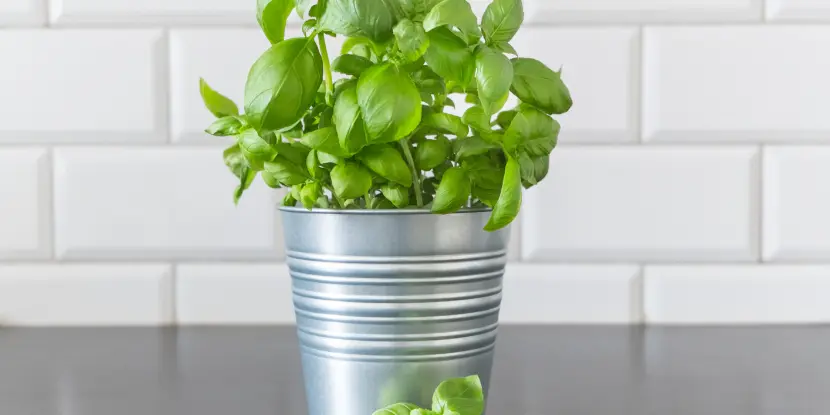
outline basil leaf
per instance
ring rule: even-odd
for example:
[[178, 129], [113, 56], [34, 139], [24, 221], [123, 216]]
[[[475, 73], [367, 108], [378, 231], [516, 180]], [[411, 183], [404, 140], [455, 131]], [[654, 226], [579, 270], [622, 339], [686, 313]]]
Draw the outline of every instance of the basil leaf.
[[331, 179], [333, 188], [336, 195], [342, 200], [360, 198], [367, 193], [372, 185], [372, 180], [371, 173], [364, 167], [359, 164], [350, 162], [335, 166], [331, 173]]
[[444, 101], [444, 106], [446, 107], [450, 107], [455, 108], [455, 102], [451, 99], [449, 98], [445, 98]]
[[300, 201], [306, 209], [311, 210], [314, 205], [322, 194], [322, 185], [318, 182], [313, 182], [304, 185], [300, 193]]
[[286, 158], [294, 164], [301, 165], [305, 162], [307, 156], [311, 149], [303, 144], [295, 142], [290, 143], [277, 142], [271, 145], [276, 149], [278, 154]]
[[253, 129], [247, 129], [240, 133], [237, 137], [240, 149], [242, 153], [247, 161], [249, 166], [255, 171], [263, 170], [263, 163], [274, 159], [278, 152]]
[[212, 89], [204, 80], [200, 78], [200, 94], [207, 109], [215, 116], [219, 118], [229, 116], [238, 115], [239, 111], [237, 105], [232, 100]]
[[292, 126], [297, 123], [315, 100], [317, 90], [322, 82], [323, 65], [322, 60], [316, 45], [312, 40], [304, 38], [296, 38], [283, 41], [274, 45], [259, 58], [250, 70], [245, 89], [245, 110], [251, 124], [258, 130], [277, 130]]
[[257, 0], [257, 20], [264, 33], [271, 43], [275, 44], [284, 40], [286, 24], [288, 18], [294, 6], [294, 0]]
[[471, 191], [471, 182], [466, 170], [460, 167], [452, 167], [444, 173], [439, 186], [437, 190], [431, 211], [440, 214], [446, 214], [455, 212], [467, 204]]
[[383, 0], [328, 0], [325, 11], [319, 21], [319, 28], [349, 37], [360, 36], [365, 36], [377, 42], [384, 42], [392, 36], [393, 16]]
[[364, 123], [360, 112], [360, 108], [357, 99], [356, 84], [352, 83], [344, 87], [344, 88], [337, 99], [334, 107], [333, 120], [339, 140], [339, 146], [349, 156], [355, 154], [368, 144]]
[[493, 208], [496, 204], [499, 198], [500, 192], [500, 188], [491, 189], [480, 186], [474, 184], [472, 188], [471, 194], [473, 198], [477, 199], [487, 206]]
[[366, 148], [357, 155], [357, 159], [378, 175], [393, 182], [395, 182], [406, 187], [411, 187], [413, 178], [408, 166], [399, 152], [395, 149], [387, 145], [375, 145]]
[[306, 37], [310, 37], [316, 28], [317, 26], [317, 20], [315, 19], [310, 19], [303, 22], [301, 29], [303, 33]]
[[234, 204], [238, 204], [238, 202], [245, 190], [249, 188], [255, 178], [257, 173], [249, 168], [245, 168], [241, 177], [240, 178], [240, 183], [235, 190], [233, 200]]
[[509, 156], [506, 166], [503, 183], [497, 203], [493, 206], [493, 211], [488, 222], [484, 228], [485, 231], [493, 231], [504, 228], [512, 222], [518, 214], [522, 203], [522, 192], [521, 173], [519, 163], [513, 158]]
[[441, 164], [450, 157], [452, 144], [444, 136], [442, 140], [427, 140], [420, 143], [417, 148], [415, 154], [415, 162], [420, 170], [431, 170]]
[[261, 173], [261, 176], [263, 180], [266, 184], [268, 186], [271, 188], [276, 189], [280, 188], [281, 186], [278, 179], [272, 174], [268, 172], [263, 170]]
[[359, 77], [361, 73], [373, 65], [373, 64], [368, 58], [350, 54], [344, 54], [335, 59], [332, 64], [332, 70], [339, 73], [350, 75], [355, 77]]
[[513, 119], [504, 136], [504, 147], [508, 152], [519, 151], [525, 151], [531, 156], [548, 156], [556, 146], [560, 129], [560, 124], [546, 114], [533, 107], [523, 106], [518, 113]]
[[478, 94], [482, 107], [486, 114], [490, 115], [499, 111], [504, 105], [508, 97], [511, 84], [513, 80], [513, 68], [511, 62], [501, 53], [486, 47], [480, 47], [476, 55], [475, 64], [475, 76]]
[[441, 0], [389, 0], [389, 2], [395, 4], [395, 8], [400, 9], [403, 15], [411, 19], [419, 16], [423, 16], [429, 13]]
[[296, 0], [296, 9], [297, 13], [300, 17], [304, 19], [308, 14], [312, 6], [316, 4], [314, 0]]
[[474, 58], [471, 50], [464, 42], [445, 27], [440, 27], [427, 33], [430, 42], [424, 57], [427, 64], [433, 71], [442, 77], [459, 85], [465, 89], [470, 83], [474, 70]]
[[221, 137], [237, 135], [246, 125], [236, 116], [225, 116], [214, 121], [205, 131], [207, 133], [214, 136], [219, 136]]
[[389, 61], [376, 65], [364, 72], [359, 79], [357, 87], [357, 97], [369, 140], [374, 143], [382, 143], [396, 141], [407, 136], [416, 129], [421, 120], [421, 99], [418, 91], [408, 74], [402, 71]]
[[358, 37], [350, 37], [344, 40], [343, 44], [341, 47], [341, 54], [346, 54], [350, 53], [367, 58], [372, 58], [372, 56], [380, 56], [384, 54], [386, 50], [385, 45], [377, 43], [366, 37], [356, 36]]
[[272, 176], [281, 183], [286, 186], [294, 186], [304, 183], [308, 177], [305, 171], [305, 169], [294, 163], [282, 156], [279, 155], [272, 161], [264, 163], [264, 168], [267, 173]]
[[[499, 162], [488, 156], [484, 155], [468, 157], [462, 161], [462, 166], [468, 171], [474, 186], [480, 187], [486, 189], [493, 189], [497, 191], [501, 189], [504, 175], [504, 162]], [[498, 198], [497, 194], [494, 199]]]
[[490, 46], [494, 49], [504, 53], [511, 54], [515, 56], [519, 56], [516, 50], [507, 42], [495, 42]]
[[317, 155], [318, 159], [321, 164], [340, 164], [343, 160], [343, 158], [332, 155], [321, 151], [317, 151]]
[[409, 62], [417, 61], [426, 51], [429, 45], [429, 40], [423, 27], [414, 23], [408, 19], [403, 19], [395, 27], [393, 31], [399, 48]]
[[501, 112], [497, 115], [495, 123], [503, 129], [507, 129], [512, 122], [514, 118], [518, 112], [517, 110], [509, 110]]
[[420, 409], [416, 405], [407, 403], [398, 403], [386, 407], [382, 409], [376, 411], [371, 415], [410, 415], [412, 410]]
[[291, 187], [291, 193], [292, 197], [298, 201], [300, 200], [301, 196], [302, 184], [298, 184]]
[[460, 117], [451, 114], [441, 113], [434, 113], [424, 117], [423, 122], [423, 126], [431, 133], [439, 133], [455, 135], [458, 138], [463, 138], [468, 135], [469, 129]]
[[343, 79], [339, 79], [333, 83], [335, 104], [341, 93], [348, 88], [356, 86], [358, 80], [351, 78], [345, 78]]
[[514, 73], [511, 90], [522, 102], [536, 107], [549, 114], [562, 114], [571, 109], [573, 102], [569, 91], [561, 78], [561, 74], [552, 70], [539, 61], [531, 58], [513, 58], [512, 62]]
[[467, 109], [463, 115], [462, 120], [463, 122], [471, 127], [475, 130], [481, 132], [487, 132], [491, 131], [490, 116], [488, 116], [480, 106], [474, 106]]
[[373, 197], [368, 208], [376, 210], [391, 209], [396, 209], [396, 206], [386, 198], [381, 196], [382, 197]]
[[486, 9], [481, 22], [481, 28], [488, 45], [500, 42], [509, 42], [518, 31], [523, 21], [524, 16], [522, 0], [493, 0]]
[[487, 141], [478, 136], [472, 136], [464, 139], [456, 140], [454, 144], [455, 160], [461, 160], [469, 157], [486, 154], [491, 150], [497, 149], [500, 147], [493, 143]]
[[443, 415], [426, 409], [424, 409], [418, 408], [409, 413], [411, 414], [409, 415]]
[[249, 168], [246, 160], [240, 149], [238, 144], [235, 144], [223, 151], [223, 155], [224, 163], [228, 168], [237, 178], [241, 178], [245, 174], [245, 170]]
[[311, 148], [317, 150], [340, 157], [348, 157], [352, 156], [341, 147], [335, 127], [326, 127], [311, 132], [303, 136], [301, 140], [302, 143]]
[[530, 157], [526, 152], [521, 152], [518, 158], [523, 186], [529, 189], [537, 184], [546, 177], [549, 169], [549, 156], [545, 155], [536, 157]]
[[282, 205], [288, 207], [293, 207], [296, 205], [297, 201], [293, 196], [291, 193], [287, 193], [284, 197], [282, 201]]
[[409, 206], [410, 202], [410, 193], [408, 188], [395, 184], [386, 184], [381, 187], [381, 191], [385, 198], [389, 200], [396, 208], [403, 208]]
[[456, 28], [463, 34], [467, 44], [473, 44], [477, 43], [481, 36], [476, 16], [473, 11], [469, 3], [465, 0], [444, 0], [433, 8], [425, 18], [423, 22], [423, 27], [426, 31], [430, 31], [438, 27], [445, 26], [451, 26]]
[[444, 173], [453, 167], [453, 164], [449, 161], [448, 160], [438, 166], [437, 166], [432, 169], [435, 178], [440, 181], [443, 177]]
[[432, 410], [439, 413], [447, 414], [470, 415], [480, 415], [484, 410], [484, 396], [483, 391], [479, 377], [475, 375], [463, 378], [450, 379], [439, 384], [433, 395]]
[[318, 158], [318, 154], [317, 150], [313, 150], [309, 152], [306, 161], [306, 167], [311, 177], [315, 179], [322, 179], [325, 175], [325, 171], [321, 166]]

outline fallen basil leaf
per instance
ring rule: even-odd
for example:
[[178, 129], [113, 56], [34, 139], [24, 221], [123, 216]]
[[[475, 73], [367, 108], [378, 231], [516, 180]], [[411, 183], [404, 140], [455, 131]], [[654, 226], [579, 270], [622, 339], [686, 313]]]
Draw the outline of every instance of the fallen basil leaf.
[[337, 197], [341, 199], [355, 199], [361, 197], [367, 193], [372, 185], [372, 180], [371, 173], [364, 167], [359, 164], [351, 162], [346, 163], [335, 166], [331, 173], [332, 186]]
[[375, 412], [371, 415], [410, 415], [411, 411], [419, 409], [416, 405], [407, 403], [398, 403], [386, 407]]
[[440, 214], [446, 214], [455, 212], [467, 204], [471, 191], [471, 182], [466, 170], [460, 167], [452, 167], [444, 173], [439, 186], [437, 190], [431, 211]]
[[484, 410], [484, 394], [479, 376], [469, 376], [464, 378], [450, 379], [439, 384], [433, 395], [432, 406], [432, 411], [444, 414], [473, 415], [481, 415]]
[[258, 130], [278, 130], [292, 126], [297, 123], [315, 100], [317, 90], [322, 83], [323, 67], [321, 56], [313, 39], [295, 38], [285, 40], [274, 45], [263, 54], [251, 68], [245, 88], [245, 110], [251, 124]]
[[204, 79], [200, 79], [200, 93], [206, 107], [212, 114], [218, 118], [229, 116], [239, 115], [239, 111], [237, 105], [230, 99], [214, 90], [208, 85]]

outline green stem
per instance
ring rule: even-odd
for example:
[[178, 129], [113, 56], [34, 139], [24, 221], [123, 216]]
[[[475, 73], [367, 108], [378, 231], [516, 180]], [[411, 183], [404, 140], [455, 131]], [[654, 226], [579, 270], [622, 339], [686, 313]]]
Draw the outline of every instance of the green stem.
[[324, 187], [330, 191], [332, 195], [333, 199], [336, 204], [338, 208], [343, 208], [343, 202], [337, 195], [332, 187], [328, 185], [324, 184]]
[[333, 79], [330, 64], [329, 58], [325, 41], [325, 37], [323, 33], [319, 33], [318, 36], [319, 45], [323, 63], [325, 77], [326, 87], [326, 100], [327, 104], [332, 105], [331, 99], [333, 96]]
[[417, 207], [423, 207], [423, 197], [422, 193], [421, 186], [420, 174], [415, 166], [414, 160], [412, 156], [408, 139], [406, 137], [400, 141], [400, 145], [403, 151], [404, 155], [412, 173], [414, 187]]

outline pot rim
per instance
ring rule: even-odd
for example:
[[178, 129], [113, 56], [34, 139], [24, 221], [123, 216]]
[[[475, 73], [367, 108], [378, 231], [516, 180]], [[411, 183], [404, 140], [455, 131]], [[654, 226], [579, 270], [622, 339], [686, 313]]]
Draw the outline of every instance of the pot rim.
[[[426, 215], [449, 216], [434, 213], [427, 209], [417, 209], [413, 208], [403, 209], [329, 209], [315, 208], [311, 211], [303, 207], [298, 207], [278, 206], [279, 211], [294, 213], [315, 214], [357, 215]], [[491, 208], [464, 208], [448, 215], [492, 212]]]

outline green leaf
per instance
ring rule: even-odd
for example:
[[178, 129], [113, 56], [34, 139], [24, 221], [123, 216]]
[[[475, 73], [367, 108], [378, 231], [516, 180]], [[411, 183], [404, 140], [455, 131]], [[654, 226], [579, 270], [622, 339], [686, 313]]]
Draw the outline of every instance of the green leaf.
[[317, 26], [317, 20], [315, 19], [310, 19], [305, 21], [304, 21], [301, 28], [304, 35], [307, 37], [311, 36]]
[[263, 163], [273, 160], [277, 153], [270, 143], [260, 137], [256, 130], [248, 129], [240, 133], [237, 138], [241, 151], [247, 161], [249, 166], [255, 171], [259, 171], [263, 170]]
[[438, 133], [449, 134], [454, 135], [458, 138], [463, 138], [468, 135], [469, 129], [460, 117], [451, 114], [441, 113], [434, 113], [424, 117], [423, 124], [431, 134]]
[[515, 56], [519, 56], [516, 50], [507, 42], [496, 42], [491, 45], [492, 48], [501, 52], [511, 54]]
[[339, 79], [333, 83], [334, 90], [334, 94], [335, 104], [337, 99], [339, 99], [340, 94], [345, 90], [351, 87], [356, 87], [357, 80], [352, 78], [345, 78], [343, 79]]
[[306, 209], [311, 210], [314, 205], [318, 199], [322, 194], [322, 185], [318, 182], [313, 182], [304, 185], [300, 193], [300, 201]]
[[399, 152], [395, 149], [387, 145], [374, 145], [366, 148], [357, 155], [357, 159], [378, 175], [386, 179], [404, 186], [404, 187], [412, 187], [412, 174], [408, 166]]
[[560, 127], [559, 123], [546, 114], [533, 107], [526, 106], [522, 106], [519, 112], [513, 119], [504, 136], [504, 147], [508, 152], [519, 151], [525, 151], [531, 156], [548, 156], [556, 146]]
[[536, 107], [549, 114], [562, 114], [571, 109], [573, 102], [569, 91], [561, 78], [561, 73], [555, 72], [537, 60], [529, 58], [513, 58], [512, 63], [514, 71], [511, 90], [522, 102]]
[[431, 31], [436, 28], [444, 26], [449, 26], [457, 28], [464, 36], [467, 44], [473, 44], [477, 43], [481, 36], [476, 17], [469, 3], [465, 0], [443, 0], [433, 8], [425, 18], [423, 22], [423, 28], [427, 31]]
[[325, 171], [321, 166], [318, 158], [318, 154], [317, 150], [313, 150], [309, 152], [306, 161], [306, 167], [311, 177], [315, 179], [321, 179], [325, 176]]
[[257, 173], [247, 167], [240, 178], [240, 183], [235, 190], [234, 195], [234, 204], [238, 204], [239, 200], [243, 194], [245, 190], [249, 188], [255, 178]]
[[396, 209], [396, 206], [386, 198], [381, 196], [377, 196], [373, 198], [370, 203], [369, 209], [378, 210], [382, 210], [386, 209], [387, 210]]
[[238, 144], [235, 144], [223, 151], [223, 155], [224, 163], [228, 168], [237, 178], [241, 178], [245, 174], [245, 170], [249, 168], [246, 160], [240, 149]]
[[284, 197], [282, 201], [282, 205], [288, 207], [293, 207], [296, 205], [297, 201], [293, 196], [291, 193], [287, 193]]
[[303, 136], [301, 142], [305, 145], [313, 149], [321, 151], [339, 157], [349, 157], [353, 154], [348, 153], [341, 147], [335, 127], [326, 127], [311, 132]]
[[436, 412], [426, 409], [417, 408], [412, 411], [409, 415], [443, 415]]
[[[464, 159], [462, 165], [468, 172], [475, 186], [487, 189], [493, 189], [497, 191], [501, 190], [505, 167], [505, 162], [498, 160], [488, 155], [481, 155], [477, 156], [472, 156]], [[498, 199], [498, 193], [494, 199]]]
[[383, 0], [328, 0], [325, 11], [319, 22], [319, 28], [349, 37], [360, 36], [365, 36], [377, 42], [384, 42], [392, 36], [393, 16]]
[[484, 154], [486, 154], [491, 150], [497, 149], [500, 147], [493, 143], [487, 141], [478, 136], [472, 136], [464, 139], [456, 140], [454, 144], [455, 159], [460, 161], [466, 158]]
[[427, 64], [433, 71], [442, 77], [459, 85], [463, 88], [470, 84], [474, 71], [474, 58], [471, 49], [464, 42], [445, 27], [440, 27], [427, 33], [430, 43], [424, 57]]
[[396, 141], [407, 136], [416, 129], [421, 120], [421, 103], [420, 94], [408, 74], [402, 71], [389, 61], [374, 66], [363, 73], [358, 81], [357, 90], [358, 103], [363, 117], [366, 130], [370, 142], [377, 143]]
[[303, 144], [295, 142], [287, 143], [278, 141], [272, 145], [277, 151], [279, 155], [285, 157], [294, 164], [301, 165], [306, 161], [307, 156], [311, 149]]
[[479, 186], [474, 183], [472, 189], [471, 193], [473, 198], [477, 199], [483, 203], [487, 206], [491, 208], [495, 206], [498, 200], [500, 192], [500, 188], [492, 189]]
[[343, 160], [343, 158], [332, 155], [321, 151], [317, 151], [317, 155], [318, 159], [321, 164], [340, 164]]
[[483, 34], [488, 45], [500, 42], [509, 42], [518, 31], [523, 21], [524, 16], [522, 0], [493, 0], [486, 9], [482, 18], [481, 27]]
[[335, 194], [341, 199], [353, 199], [361, 197], [367, 193], [372, 185], [372, 177], [370, 172], [364, 167], [357, 163], [347, 162], [336, 166], [331, 172], [331, 179]]
[[341, 47], [341, 54], [353, 54], [367, 58], [367, 59], [373, 56], [380, 56], [384, 54], [386, 50], [385, 45], [377, 43], [366, 37], [356, 36], [358, 37], [350, 37], [344, 40], [343, 44]]
[[395, 27], [393, 31], [399, 48], [408, 61], [412, 62], [424, 55], [429, 45], [429, 40], [423, 27], [414, 23], [408, 19], [403, 19]]
[[411, 411], [414, 410], [419, 409], [416, 405], [407, 403], [398, 403], [386, 407], [382, 409], [376, 411], [371, 415], [410, 415]]
[[488, 222], [484, 228], [485, 231], [493, 231], [504, 228], [512, 222], [518, 214], [522, 203], [522, 193], [521, 172], [519, 164], [514, 158], [508, 156], [508, 160], [506, 165], [503, 183], [499, 197]]
[[366, 134], [363, 120], [357, 100], [356, 85], [354, 82], [344, 88], [335, 102], [333, 120], [339, 140], [339, 146], [349, 156], [357, 153], [369, 143]]
[[215, 116], [219, 118], [229, 116], [238, 115], [239, 111], [237, 105], [230, 99], [214, 90], [208, 85], [204, 79], [200, 79], [200, 94], [207, 109]]
[[508, 97], [510, 88], [513, 78], [513, 68], [511, 62], [501, 53], [486, 47], [480, 47], [476, 55], [475, 64], [475, 76], [479, 99], [486, 114], [491, 115], [499, 111], [504, 105]]
[[238, 116], [225, 116], [214, 121], [205, 131], [207, 133], [214, 136], [219, 136], [221, 137], [237, 135], [246, 125], [241, 121]]
[[272, 161], [264, 163], [265, 172], [270, 175], [285, 186], [294, 186], [304, 183], [308, 178], [308, 176], [305, 169], [299, 165], [292, 162], [285, 157], [279, 155]]
[[403, 15], [411, 19], [428, 14], [441, 0], [389, 0], [390, 3], [394, 3], [396, 9], [400, 9]]
[[339, 73], [350, 75], [355, 77], [359, 77], [361, 73], [373, 65], [372, 61], [364, 57], [350, 54], [344, 54], [335, 59], [332, 64], [332, 70]]
[[466, 170], [460, 167], [452, 167], [444, 173], [434, 199], [432, 209], [432, 213], [446, 214], [455, 212], [467, 204], [471, 191], [471, 182]]
[[440, 136], [444, 139], [431, 140], [427, 140], [420, 143], [417, 148], [415, 154], [415, 162], [419, 169], [424, 171], [431, 170], [441, 164], [449, 158], [451, 153], [452, 145], [446, 137]]
[[408, 188], [395, 184], [392, 183], [381, 186], [381, 191], [387, 200], [388, 199], [396, 208], [404, 208], [410, 205], [410, 193]]
[[518, 159], [522, 181], [522, 185], [526, 188], [531, 188], [537, 184], [546, 177], [549, 169], [549, 156], [545, 155], [534, 157], [529, 156], [526, 152], [520, 152]]
[[309, 11], [312, 6], [317, 3], [313, 0], [296, 0], [296, 9], [297, 13], [301, 18], [305, 19], [308, 15]]
[[264, 33], [271, 43], [275, 44], [284, 40], [286, 24], [288, 18], [294, 6], [294, 0], [257, 0], [257, 20]]
[[484, 395], [481, 383], [479, 377], [475, 375], [464, 378], [460, 378], [450, 379], [441, 383], [433, 394], [432, 411], [444, 414], [463, 415], [481, 415], [484, 410]]
[[495, 123], [503, 129], [507, 129], [512, 122], [514, 118], [518, 112], [517, 110], [509, 110], [501, 112], [497, 115]]
[[446, 107], [450, 107], [455, 108], [455, 103], [453, 100], [449, 98], [445, 98], [444, 101], [444, 106]]
[[245, 110], [251, 124], [258, 130], [277, 130], [292, 126], [297, 123], [315, 100], [317, 90], [321, 84], [323, 68], [321, 56], [313, 39], [296, 38], [283, 41], [274, 45], [259, 58], [250, 70], [245, 89]]
[[485, 131], [487, 132], [491, 131], [490, 115], [489, 117], [480, 106], [474, 106], [467, 109], [463, 115], [462, 120], [463, 122], [471, 127], [475, 130], [481, 132]]
[[263, 170], [261, 173], [261, 176], [266, 185], [270, 187], [270, 188], [277, 189], [281, 187], [281, 185], [276, 177], [268, 172]]

